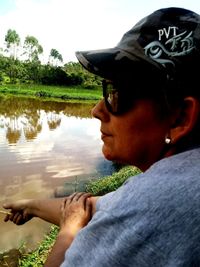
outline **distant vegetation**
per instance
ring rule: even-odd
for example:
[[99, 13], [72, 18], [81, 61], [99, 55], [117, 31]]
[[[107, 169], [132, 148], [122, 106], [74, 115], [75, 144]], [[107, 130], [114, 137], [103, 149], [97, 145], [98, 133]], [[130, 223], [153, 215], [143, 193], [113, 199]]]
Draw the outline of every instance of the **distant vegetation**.
[[72, 62], [64, 63], [62, 55], [54, 48], [51, 49], [48, 59], [48, 61], [46, 64], [42, 63], [40, 58], [42, 58], [43, 52], [43, 48], [40, 44], [38, 40], [33, 36], [27, 35], [22, 45], [20, 37], [15, 30], [9, 29], [5, 37], [5, 48], [0, 48], [0, 85], [13, 84], [34, 84], [47, 85], [70, 86], [80, 86], [83, 88], [90, 89], [99, 88], [101, 84], [101, 81], [99, 77], [88, 72], [77, 62]]
[[5, 85], [0, 85], [0, 98], [3, 96], [9, 97], [13, 96], [20, 97], [33, 98], [45, 100], [49, 100], [63, 102], [82, 102], [95, 103], [102, 98], [102, 90], [97, 89], [87, 89], [82, 87], [84, 86], [64, 86], [52, 85], [18, 84], [3, 84]]

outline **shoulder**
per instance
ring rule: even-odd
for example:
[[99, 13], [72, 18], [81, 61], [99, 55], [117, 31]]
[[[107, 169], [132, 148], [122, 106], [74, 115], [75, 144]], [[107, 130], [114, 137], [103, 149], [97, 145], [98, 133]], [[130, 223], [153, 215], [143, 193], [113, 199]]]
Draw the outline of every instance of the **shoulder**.
[[126, 214], [137, 210], [152, 210], [160, 208], [162, 210], [169, 206], [175, 207], [179, 205], [184, 208], [183, 202], [192, 206], [195, 202], [198, 206], [198, 195], [200, 191], [200, 181], [199, 177], [200, 173], [200, 149], [193, 149], [162, 160], [154, 164], [150, 169], [143, 173], [132, 177], [116, 191], [99, 198], [97, 202], [97, 211], [105, 211], [115, 216], [126, 216]]
[[[88, 262], [96, 266], [165, 266], [166, 262], [171, 259], [171, 265], [176, 266], [176, 261], [183, 260], [190, 261], [190, 258], [185, 259], [185, 255], [195, 247], [194, 253], [196, 261], [199, 259], [200, 251], [199, 243], [200, 237], [199, 224], [200, 226], [200, 216], [199, 201], [200, 183], [199, 179], [200, 169], [200, 161], [200, 155], [194, 151], [187, 152], [161, 161], [144, 173], [130, 178], [128, 182], [126, 183], [116, 191], [99, 198], [97, 202], [97, 210], [92, 219], [86, 227], [80, 231], [66, 255], [69, 260], [73, 258], [73, 261], [77, 260], [76, 264], [71, 266], [88, 266]], [[197, 178], [192, 177], [190, 169], [194, 165], [193, 175]], [[189, 181], [188, 177], [192, 178], [193, 182]], [[194, 160], [192, 166], [191, 159]]]

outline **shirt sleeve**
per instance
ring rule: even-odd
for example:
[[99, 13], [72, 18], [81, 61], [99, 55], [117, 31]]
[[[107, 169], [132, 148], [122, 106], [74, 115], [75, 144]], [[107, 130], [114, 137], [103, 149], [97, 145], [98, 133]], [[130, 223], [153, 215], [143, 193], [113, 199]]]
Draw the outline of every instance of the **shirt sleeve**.
[[133, 228], [128, 221], [124, 218], [119, 219], [103, 211], [99, 211], [88, 225], [80, 231], [70, 247], [65, 254], [65, 259], [61, 267], [79, 267], [77, 266], [86, 267], [108, 267], [143, 266], [147, 267], [152, 266], [162, 266], [160, 265], [155, 265], [155, 262], [162, 262], [161, 258], [165, 257], [160, 251], [147, 241], [148, 237], [147, 235], [143, 236], [140, 235], [144, 226], [140, 223], [136, 224]]

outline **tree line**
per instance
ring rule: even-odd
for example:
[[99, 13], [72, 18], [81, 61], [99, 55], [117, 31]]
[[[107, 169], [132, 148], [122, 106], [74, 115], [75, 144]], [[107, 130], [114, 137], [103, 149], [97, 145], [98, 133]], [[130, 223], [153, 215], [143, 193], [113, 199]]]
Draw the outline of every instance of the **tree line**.
[[91, 89], [97, 87], [101, 84], [100, 78], [84, 70], [80, 64], [76, 62], [69, 62], [64, 64], [62, 56], [56, 48], [52, 48], [49, 55], [47, 64], [42, 64], [40, 58], [43, 53], [43, 48], [36, 37], [28, 35], [25, 39], [22, 46], [21, 41], [19, 34], [13, 29], [9, 29], [6, 34], [4, 39], [5, 43], [5, 48], [1, 48], [0, 53], [0, 84], [16, 84], [20, 83], [33, 84], [54, 85], [75, 86], [80, 85], [87, 89]]

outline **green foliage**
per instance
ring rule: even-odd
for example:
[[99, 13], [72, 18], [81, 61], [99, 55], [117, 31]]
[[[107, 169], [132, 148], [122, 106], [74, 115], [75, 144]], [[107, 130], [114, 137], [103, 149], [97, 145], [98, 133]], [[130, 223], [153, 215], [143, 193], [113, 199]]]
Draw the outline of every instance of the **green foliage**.
[[5, 39], [7, 50], [10, 54], [10, 57], [13, 57], [15, 60], [17, 57], [17, 47], [19, 46], [20, 42], [20, 38], [16, 31], [14, 30], [9, 29], [6, 34]]
[[131, 176], [133, 176], [140, 173], [140, 170], [135, 167], [130, 166], [126, 166], [122, 168], [117, 172], [109, 176], [104, 177], [97, 180], [92, 181], [88, 184], [86, 186], [86, 191], [92, 193], [93, 195], [97, 195], [100, 196], [106, 194], [106, 193], [114, 191], [122, 185], [125, 181], [125, 180]]
[[5, 35], [5, 40], [7, 44], [7, 47], [9, 47], [12, 45], [10, 44], [15, 44], [19, 45], [20, 41], [20, 38], [16, 31], [14, 30], [9, 29], [7, 32], [6, 37]]
[[101, 85], [101, 81], [102, 79], [100, 77], [89, 72], [82, 67], [80, 63], [72, 62], [70, 62], [64, 65], [64, 69], [69, 77], [72, 78], [74, 86], [75, 85], [81, 84], [83, 88], [90, 89], [95, 89], [100, 87]]
[[19, 263], [19, 267], [43, 267], [45, 262], [50, 249], [51, 249], [53, 245], [57, 235], [58, 231], [58, 227], [53, 225], [52, 227], [51, 225], [50, 233], [45, 236], [43, 240], [39, 245], [36, 250], [33, 251], [29, 253], [25, 253], [23, 252], [23, 248], [21, 248], [22, 254], [23, 255]]
[[0, 59], [0, 67], [2, 75], [2, 81], [4, 81], [4, 83], [17, 83], [24, 75], [24, 69], [22, 63], [17, 59], [12, 58], [14, 57], [6, 58], [5, 58], [1, 56]]
[[39, 61], [39, 57], [38, 56], [43, 53], [43, 49], [41, 45], [39, 44], [38, 39], [33, 36], [28, 36], [30, 35], [26, 36], [24, 43], [24, 47], [25, 51], [24, 54], [26, 54], [28, 58], [29, 61], [37, 61], [35, 62]]
[[98, 77], [84, 70], [82, 66], [78, 63], [70, 63], [65, 65], [65, 67], [55, 66], [49, 64], [43, 65], [37, 60], [33, 60], [21, 61], [12, 57], [5, 57], [2, 55], [0, 55], [0, 83], [3, 84], [9, 83], [14, 84], [23, 84], [21, 83], [31, 84], [58, 85], [63, 86], [75, 86], [79, 85], [83, 88], [91, 90], [101, 88], [101, 78]]
[[74, 86], [72, 87], [68, 86], [66, 87], [62, 86], [36, 85], [23, 83], [25, 84], [21, 84], [15, 85], [14, 84], [0, 85], [0, 93], [7, 94], [24, 96], [36, 98], [47, 98], [53, 100], [66, 101], [73, 101], [77, 102], [82, 101], [87, 101], [95, 103], [102, 98], [102, 91], [100, 90], [89, 90]]
[[[41, 64], [39, 57], [43, 52], [43, 48], [36, 37], [28, 35], [26, 36], [22, 47], [20, 47], [20, 37], [15, 30], [9, 29], [5, 37], [6, 48], [5, 50], [1, 49], [0, 58], [0, 84], [7, 84], [5, 83], [18, 84], [24, 83], [29, 84], [37, 84], [71, 86], [75, 86], [79, 85], [83, 88], [91, 90], [96, 89], [101, 87], [101, 78], [85, 70], [79, 63], [75, 62], [71, 62], [64, 64], [64, 67], [60, 68], [61, 63], [63, 63], [63, 58], [61, 54], [53, 47], [50, 52], [48, 64]], [[21, 52], [20, 61], [17, 55], [19, 51]]]
[[61, 54], [55, 49], [51, 49], [49, 58], [50, 62], [50, 64], [57, 66], [59, 62], [63, 62], [63, 59]]
[[41, 75], [40, 80], [41, 84], [52, 85], [71, 85], [69, 78], [64, 70], [60, 67], [54, 67], [49, 65], [45, 65], [41, 67], [41, 71], [40, 73]]

